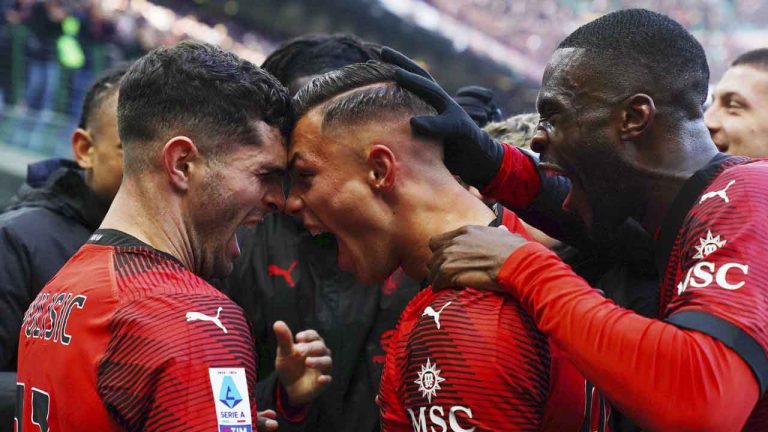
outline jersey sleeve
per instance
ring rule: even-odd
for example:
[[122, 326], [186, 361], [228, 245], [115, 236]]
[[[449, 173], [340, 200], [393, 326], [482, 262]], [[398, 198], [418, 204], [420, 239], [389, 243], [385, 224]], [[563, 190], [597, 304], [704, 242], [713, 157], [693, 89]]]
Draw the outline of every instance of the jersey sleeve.
[[255, 391], [256, 375], [253, 342], [241, 309], [225, 298], [199, 294], [141, 298], [119, 307], [110, 322], [111, 339], [98, 366], [97, 377], [98, 391], [111, 417], [126, 430], [171, 431], [204, 430], [255, 430], [256, 410]]
[[381, 432], [402, 432], [411, 431], [411, 425], [406, 415], [406, 409], [397, 391], [398, 385], [397, 358], [396, 351], [402, 336], [399, 324], [390, 342], [383, 371], [378, 395], [376, 401], [380, 409], [381, 427]]
[[541, 188], [541, 179], [533, 159], [521, 150], [508, 144], [504, 144], [504, 154], [501, 165], [496, 175], [492, 180], [481, 192], [484, 196], [488, 196], [498, 200], [508, 207], [515, 209], [527, 207], [538, 194]]
[[768, 196], [764, 193], [768, 186], [768, 163], [761, 162], [734, 167], [724, 172], [705, 190], [687, 218], [684, 230], [681, 234], [678, 257], [680, 264], [672, 300], [665, 314], [665, 320], [680, 327], [696, 330], [711, 336], [735, 351], [749, 364], [759, 381], [762, 395], [768, 386], [768, 275], [766, 260], [768, 250], [768, 215]]
[[616, 406], [642, 427], [649, 430], [700, 431], [738, 430], [746, 421], [758, 401], [758, 386], [754, 376], [740, 356], [716, 339], [697, 331], [680, 328], [667, 322], [646, 318], [619, 307], [593, 289], [550, 251], [537, 243], [527, 243], [509, 256], [498, 275], [498, 281], [505, 291], [519, 299], [527, 311], [535, 318], [537, 326], [561, 349], [588, 381], [592, 382]]

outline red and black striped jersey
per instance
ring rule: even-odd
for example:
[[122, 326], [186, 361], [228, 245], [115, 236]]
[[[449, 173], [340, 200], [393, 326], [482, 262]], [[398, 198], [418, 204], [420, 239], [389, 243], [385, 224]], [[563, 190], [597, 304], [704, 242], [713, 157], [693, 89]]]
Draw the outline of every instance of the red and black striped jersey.
[[[596, 394], [592, 405], [592, 388], [567, 360], [551, 348], [548, 340], [536, 327], [533, 320], [514, 297], [470, 288], [445, 290], [436, 292], [429, 288], [421, 291], [407, 306], [390, 343], [378, 399], [381, 411], [383, 431], [532, 431], [536, 430], [577, 431], [586, 425], [589, 430], [603, 430], [608, 421], [605, 405]], [[503, 224], [511, 231], [528, 237], [516, 216], [510, 212], [505, 212]], [[585, 422], [585, 412], [590, 412], [590, 422]]]
[[[768, 192], [768, 161], [743, 158], [730, 158], [721, 165], [713, 180], [695, 199], [674, 239], [662, 283], [661, 308], [665, 320], [678, 326], [703, 332], [719, 340], [738, 353], [753, 370], [759, 382], [762, 396], [768, 384], [768, 268], [765, 261], [768, 250]], [[768, 430], [768, 398], [763, 396], [747, 422], [746, 430]]]
[[17, 394], [16, 431], [46, 430], [126, 430], [243, 432], [255, 430], [256, 411], [254, 389], [256, 381], [254, 343], [241, 309], [224, 295], [185, 268], [176, 258], [155, 249], [124, 233], [113, 230], [98, 230], [44, 288], [26, 312], [20, 334]]

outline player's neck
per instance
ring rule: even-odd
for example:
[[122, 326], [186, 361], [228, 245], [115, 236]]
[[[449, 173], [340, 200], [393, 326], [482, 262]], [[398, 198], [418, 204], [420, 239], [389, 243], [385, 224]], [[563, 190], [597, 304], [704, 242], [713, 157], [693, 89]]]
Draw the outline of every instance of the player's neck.
[[687, 180], [697, 171], [707, 165], [718, 151], [711, 139], [709, 132], [700, 120], [678, 123], [674, 129], [674, 136], [663, 137], [654, 140], [657, 146], [650, 162], [641, 174], [644, 178], [646, 202], [641, 223], [649, 232], [655, 232], [663, 222], [674, 200]]
[[[195, 270], [190, 243], [186, 236], [180, 209], [167, 199], [162, 198], [155, 190], [151, 192], [129, 180], [125, 180], [115, 198], [100, 227], [102, 229], [115, 229], [130, 235], [160, 251], [167, 253], [179, 259], [184, 266], [191, 271]], [[155, 204], [161, 203], [162, 208]]]
[[494, 212], [455, 181], [451, 181], [440, 185], [435, 185], [411, 195], [410, 210], [404, 213], [401, 219], [401, 235], [400, 244], [403, 269], [409, 276], [417, 280], [422, 280], [429, 274], [426, 264], [430, 257], [429, 240], [433, 237], [457, 229], [466, 225], [488, 225], [496, 216]]

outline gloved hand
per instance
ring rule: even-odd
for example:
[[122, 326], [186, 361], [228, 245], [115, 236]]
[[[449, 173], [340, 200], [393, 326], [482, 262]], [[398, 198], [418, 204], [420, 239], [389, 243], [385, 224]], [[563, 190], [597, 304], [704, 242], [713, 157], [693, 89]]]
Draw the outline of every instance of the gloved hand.
[[457, 102], [479, 127], [483, 127], [490, 122], [497, 122], [502, 120], [502, 113], [493, 100], [493, 93], [490, 89], [479, 86], [467, 86], [459, 89], [453, 99]]
[[381, 60], [398, 67], [395, 78], [400, 85], [423, 99], [437, 110], [438, 114], [434, 116], [421, 116], [413, 117], [410, 122], [412, 129], [415, 133], [444, 140], [445, 164], [448, 169], [467, 183], [482, 191], [496, 175], [504, 157], [504, 149], [501, 144], [491, 139], [487, 133], [478, 127], [472, 119], [434, 80], [428, 73], [406, 56], [388, 47], [384, 47], [381, 52]]

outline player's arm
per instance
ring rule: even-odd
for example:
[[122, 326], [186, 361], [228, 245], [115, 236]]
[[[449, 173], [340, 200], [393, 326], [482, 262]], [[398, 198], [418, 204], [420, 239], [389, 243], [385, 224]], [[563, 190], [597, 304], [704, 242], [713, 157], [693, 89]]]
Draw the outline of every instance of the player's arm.
[[[241, 310], [231, 302], [220, 296], [187, 295], [167, 295], [141, 299], [119, 306], [110, 323], [111, 339], [98, 366], [97, 384], [99, 393], [109, 413], [120, 426], [127, 430], [165, 431], [214, 430], [228, 422], [237, 421], [236, 425], [254, 427], [257, 415], [254, 389], [256, 380], [255, 355], [251, 336]], [[212, 321], [203, 319], [203, 315], [218, 318], [221, 326]]]
[[381, 427], [381, 432], [410, 432], [412, 425], [407, 416], [406, 410], [402, 400], [397, 393], [398, 383], [397, 359], [396, 351], [398, 344], [397, 342], [402, 336], [400, 332], [400, 325], [398, 325], [390, 342], [380, 384], [378, 396], [376, 398], [376, 402], [380, 409]]
[[[643, 427], [654, 430], [737, 430], [743, 425], [761, 393], [755, 373], [759, 368], [713, 335], [666, 322], [648, 319], [616, 306], [593, 289], [547, 249], [501, 230], [487, 227], [466, 227], [432, 241], [435, 254], [428, 265], [433, 272], [433, 286], [454, 286], [465, 285], [488, 289], [503, 289], [517, 298], [535, 319], [538, 327], [550, 336], [574, 363], [578, 369], [621, 409]], [[753, 329], [764, 328], [768, 323], [755, 323]]]
[[741, 356], [717, 339], [695, 330], [684, 329], [670, 323], [646, 318], [619, 307], [605, 298], [574, 273], [552, 253], [539, 245], [528, 243], [508, 258], [498, 277], [499, 283], [522, 302], [535, 318], [539, 328], [551, 336], [589, 381], [593, 382], [616, 406], [643, 427], [652, 430], [701, 431], [740, 430], [757, 401], [759, 388], [755, 375]]

